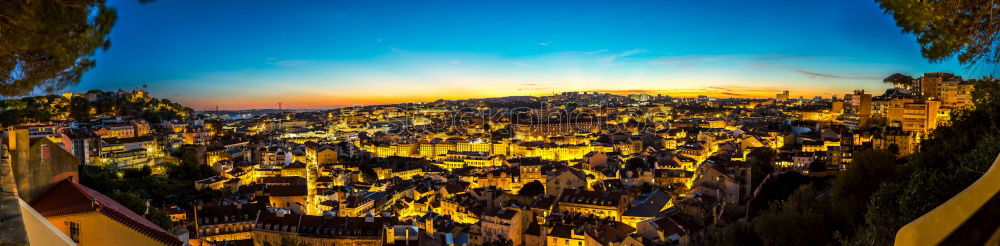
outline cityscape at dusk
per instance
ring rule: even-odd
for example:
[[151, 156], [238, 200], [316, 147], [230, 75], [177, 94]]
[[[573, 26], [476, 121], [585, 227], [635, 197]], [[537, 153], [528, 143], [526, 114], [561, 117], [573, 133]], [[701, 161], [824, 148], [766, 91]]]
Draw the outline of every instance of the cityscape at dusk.
[[4, 0], [0, 2], [0, 246], [168, 245], [173, 246], [751, 246], [1000, 245], [1000, 78], [1000, 0], [529, 1], [379, 0], [288, 1], [236, 0]]

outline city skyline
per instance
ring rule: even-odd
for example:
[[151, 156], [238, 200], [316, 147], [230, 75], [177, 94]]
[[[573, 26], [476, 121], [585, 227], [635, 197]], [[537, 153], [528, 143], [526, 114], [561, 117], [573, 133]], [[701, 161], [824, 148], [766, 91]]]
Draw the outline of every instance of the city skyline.
[[561, 3], [479, 3], [337, 2], [304, 8], [293, 4], [273, 7], [261, 2], [212, 2], [208, 3], [111, 1], [110, 5], [119, 9], [119, 21], [112, 33], [113, 46], [96, 56], [97, 64], [71, 92], [84, 92], [91, 89], [125, 89], [146, 85], [154, 96], [169, 98], [199, 110], [219, 108], [226, 109], [276, 108], [279, 101], [287, 108], [326, 108], [343, 106], [523, 95], [544, 95], [567, 91], [596, 91], [620, 94], [645, 93], [685, 97], [698, 96], [763, 98], [788, 89], [796, 97], [843, 95], [853, 88], [880, 91], [889, 86], [880, 82], [885, 76], [897, 72], [913, 75], [926, 71], [942, 71], [972, 78], [983, 75], [982, 70], [967, 70], [952, 59], [936, 64], [923, 60], [912, 35], [902, 33], [875, 3], [866, 1], [793, 3], [765, 2], [751, 4], [735, 2], [723, 4], [727, 11], [703, 11], [719, 7], [693, 3], [636, 2], [624, 5], [597, 2]]

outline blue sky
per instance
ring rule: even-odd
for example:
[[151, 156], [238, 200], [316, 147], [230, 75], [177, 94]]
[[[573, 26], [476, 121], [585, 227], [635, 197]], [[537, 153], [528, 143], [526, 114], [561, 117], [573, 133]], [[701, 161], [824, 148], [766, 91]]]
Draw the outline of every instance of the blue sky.
[[595, 90], [624, 93], [639, 90], [682, 96], [701, 94], [741, 97], [771, 95], [785, 89], [802, 96], [843, 94], [855, 89], [882, 90], [881, 78], [896, 71], [917, 76], [921, 72], [942, 71], [978, 77], [952, 60], [933, 65], [922, 58], [913, 36], [904, 34], [872, 0], [745, 1], [361, 1], [161, 1], [143, 5], [133, 0], [110, 0], [110, 4], [118, 9], [119, 20], [112, 32], [112, 48], [97, 55], [97, 64], [72, 91], [126, 88], [147, 84], [153, 96], [170, 98], [197, 108], [271, 108], [277, 103], [302, 108], [511, 95], [542, 95], [560, 91]]

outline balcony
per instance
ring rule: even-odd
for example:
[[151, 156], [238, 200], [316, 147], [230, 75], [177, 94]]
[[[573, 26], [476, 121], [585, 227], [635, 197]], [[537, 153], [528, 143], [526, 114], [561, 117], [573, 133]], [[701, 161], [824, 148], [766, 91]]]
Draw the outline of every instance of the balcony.
[[977, 181], [949, 200], [900, 229], [896, 234], [895, 245], [1000, 245], [1000, 201], [1000, 156], [998, 156], [989, 170]]

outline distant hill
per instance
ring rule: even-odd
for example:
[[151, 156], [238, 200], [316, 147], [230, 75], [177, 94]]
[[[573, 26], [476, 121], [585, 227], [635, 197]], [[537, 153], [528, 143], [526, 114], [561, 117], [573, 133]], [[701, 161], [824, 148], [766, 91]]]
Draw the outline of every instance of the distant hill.
[[0, 125], [7, 126], [35, 122], [45, 122], [57, 120], [66, 120], [87, 121], [102, 116], [119, 116], [140, 118], [152, 123], [158, 123], [166, 120], [185, 119], [194, 113], [192, 109], [166, 99], [160, 99], [149, 97], [147, 92], [139, 90], [133, 91], [120, 91], [107, 92], [99, 90], [92, 90], [82, 94], [70, 94], [29, 97], [0, 101]]

